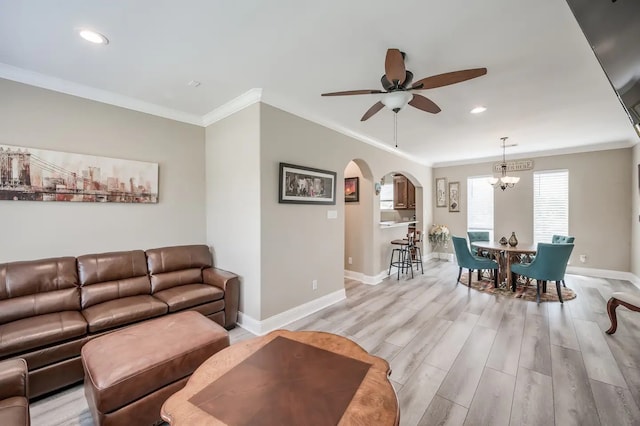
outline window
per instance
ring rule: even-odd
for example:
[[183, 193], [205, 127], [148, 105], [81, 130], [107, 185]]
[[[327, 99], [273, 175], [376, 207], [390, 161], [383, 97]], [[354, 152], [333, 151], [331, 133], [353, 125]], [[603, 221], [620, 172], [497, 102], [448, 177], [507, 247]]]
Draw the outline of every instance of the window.
[[468, 222], [468, 231], [488, 231], [490, 236], [489, 240], [493, 242], [494, 206], [494, 188], [488, 182], [489, 175], [480, 177], [469, 177], [467, 180], [467, 200]]
[[394, 187], [393, 180], [390, 181], [392, 182], [383, 184], [381, 188], [380, 195], [380, 210], [394, 210]]
[[568, 170], [535, 172], [533, 176], [534, 180], [534, 245], [539, 242], [550, 243], [554, 234], [564, 235], [568, 235]]

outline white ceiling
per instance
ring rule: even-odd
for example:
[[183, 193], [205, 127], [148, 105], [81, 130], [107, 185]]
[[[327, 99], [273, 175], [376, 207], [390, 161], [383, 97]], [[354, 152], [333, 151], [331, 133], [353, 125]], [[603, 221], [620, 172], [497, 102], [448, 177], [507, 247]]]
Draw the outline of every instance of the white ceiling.
[[[501, 156], [499, 137], [506, 136], [519, 146], [507, 149], [507, 157], [525, 157], [537, 152], [567, 152], [629, 146], [639, 141], [624, 111], [564, 0], [412, 0], [332, 0], [316, 1], [286, 0], [180, 0], [122, 0], [100, 1], [74, 0], [0, 0], [0, 76], [202, 125], [203, 117], [253, 88], [262, 88], [262, 101], [369, 141], [393, 146], [393, 113], [385, 108], [366, 122], [359, 121], [364, 112], [379, 99], [378, 95], [320, 97], [323, 92], [357, 89], [379, 89], [386, 49], [394, 47], [407, 53], [406, 64], [416, 80], [435, 74], [469, 68], [487, 67], [488, 75], [465, 82], [420, 92], [443, 108], [436, 116], [408, 107], [398, 113], [398, 141], [400, 153], [426, 164], [443, 165]], [[94, 46], [77, 37], [76, 29], [89, 26], [109, 37], [109, 46]], [[468, 111], [480, 104], [489, 108], [484, 114], [472, 115]], [[196, 89], [186, 84], [193, 79], [203, 83]]]

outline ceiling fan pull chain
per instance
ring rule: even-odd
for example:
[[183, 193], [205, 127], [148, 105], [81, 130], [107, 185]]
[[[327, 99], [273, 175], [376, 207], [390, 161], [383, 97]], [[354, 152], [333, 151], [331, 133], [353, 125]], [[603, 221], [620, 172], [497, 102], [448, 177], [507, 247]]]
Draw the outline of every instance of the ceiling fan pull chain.
[[397, 113], [398, 112], [394, 113], [394, 139], [396, 149], [398, 147], [397, 140]]

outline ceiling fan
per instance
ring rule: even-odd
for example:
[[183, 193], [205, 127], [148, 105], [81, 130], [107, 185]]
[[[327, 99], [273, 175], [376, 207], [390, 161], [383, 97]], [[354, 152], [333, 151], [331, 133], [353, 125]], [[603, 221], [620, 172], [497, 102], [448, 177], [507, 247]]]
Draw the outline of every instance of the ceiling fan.
[[442, 110], [431, 100], [421, 95], [409, 92], [415, 90], [422, 90], [440, 87], [461, 82], [487, 74], [487, 68], [477, 68], [444, 73], [424, 78], [412, 84], [413, 75], [411, 71], [406, 70], [404, 60], [405, 54], [398, 49], [387, 49], [385, 64], [385, 73], [381, 78], [381, 83], [384, 90], [356, 90], [326, 93], [321, 96], [337, 96], [371, 94], [387, 94], [383, 99], [372, 106], [362, 117], [360, 121], [365, 121], [381, 110], [385, 106], [397, 113], [407, 104], [423, 111], [436, 114]]

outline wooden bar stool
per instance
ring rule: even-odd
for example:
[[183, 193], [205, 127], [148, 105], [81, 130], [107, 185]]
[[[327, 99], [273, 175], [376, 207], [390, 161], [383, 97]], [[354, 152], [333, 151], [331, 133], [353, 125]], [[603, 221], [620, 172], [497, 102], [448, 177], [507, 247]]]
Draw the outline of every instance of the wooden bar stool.
[[411, 255], [412, 265], [414, 264], [419, 265], [422, 274], [424, 274], [422, 258], [421, 249], [418, 243], [422, 242], [422, 233], [416, 230], [412, 245], [409, 246], [409, 251]]

